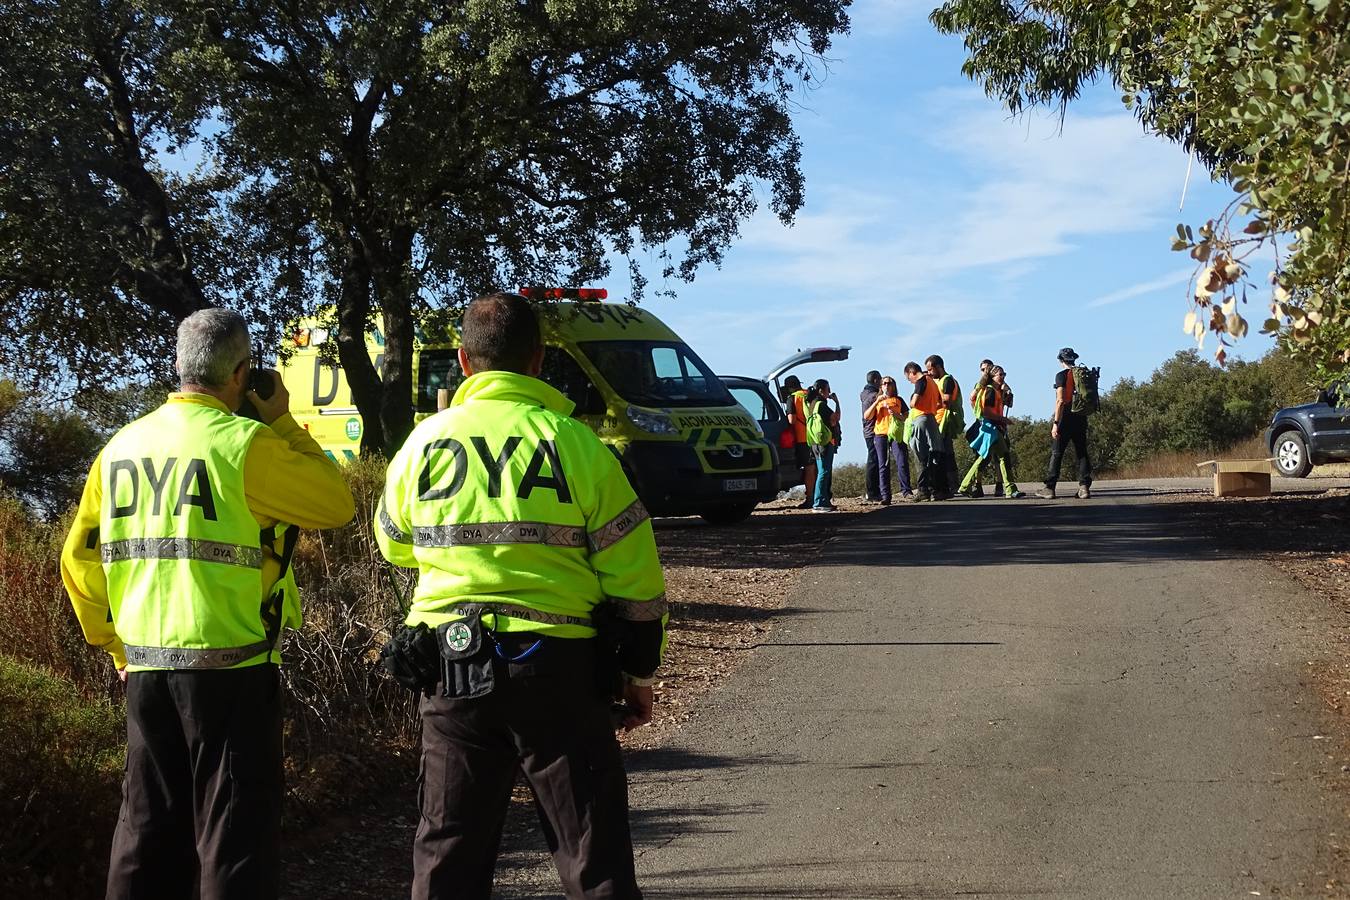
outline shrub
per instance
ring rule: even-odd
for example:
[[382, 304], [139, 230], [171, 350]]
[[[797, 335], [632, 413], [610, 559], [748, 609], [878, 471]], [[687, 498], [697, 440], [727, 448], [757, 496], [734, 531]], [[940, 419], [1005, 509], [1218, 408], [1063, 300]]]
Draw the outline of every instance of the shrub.
[[60, 553], [70, 516], [51, 524], [34, 518], [15, 498], [0, 495], [0, 598], [0, 654], [31, 663], [72, 681], [85, 697], [110, 697], [116, 692], [116, 678], [107, 654], [88, 645], [70, 606], [59, 573]]
[[378, 652], [404, 615], [401, 606], [411, 594], [413, 575], [386, 565], [378, 553], [372, 528], [374, 512], [384, 481], [385, 461], [377, 457], [361, 457], [344, 465], [344, 472], [355, 499], [356, 515], [352, 523], [337, 529], [303, 533], [293, 559], [306, 617], [302, 628], [287, 632], [284, 642], [282, 674], [288, 688], [287, 748], [293, 817], [301, 821], [349, 803], [351, 793], [409, 773], [385, 764], [390, 755], [412, 759], [420, 735], [414, 696], [378, 669]]
[[105, 699], [88, 700], [73, 682], [0, 654], [0, 757], [0, 895], [11, 897], [101, 897], [118, 803], [124, 754], [125, 725], [121, 708]]

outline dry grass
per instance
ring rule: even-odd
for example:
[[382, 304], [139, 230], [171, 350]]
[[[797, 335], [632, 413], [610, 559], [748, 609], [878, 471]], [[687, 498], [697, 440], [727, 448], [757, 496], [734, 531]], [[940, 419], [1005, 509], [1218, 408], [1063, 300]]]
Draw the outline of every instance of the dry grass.
[[[305, 625], [284, 637], [282, 673], [288, 688], [287, 709], [288, 825], [305, 827], [381, 788], [388, 780], [409, 778], [417, 736], [413, 697], [379, 671], [375, 656], [401, 615], [391, 583], [408, 576], [395, 574], [379, 563], [370, 522], [383, 480], [382, 460], [359, 461], [345, 469], [357, 502], [357, 519], [341, 529], [303, 535], [294, 562], [304, 601]], [[111, 701], [119, 711], [124, 693], [106, 654], [86, 644], [59, 577], [59, 558], [70, 517], [49, 524], [35, 519], [15, 500], [0, 496], [0, 655], [17, 660], [34, 672], [54, 674], [80, 702]], [[116, 796], [90, 815], [102, 825], [88, 837], [106, 855], [106, 838], [116, 819]], [[106, 746], [85, 749], [120, 753], [123, 735], [103, 734]], [[107, 858], [92, 867], [91, 891]], [[40, 806], [53, 804], [53, 798], [41, 796], [26, 801]], [[33, 785], [49, 785], [52, 780], [34, 777]], [[408, 596], [411, 586], [403, 583], [398, 593]], [[56, 767], [59, 755], [48, 760]]]
[[1257, 435], [1224, 450], [1214, 451], [1163, 452], [1134, 465], [1125, 467], [1120, 470], [1102, 474], [1105, 478], [1136, 479], [1182, 477], [1192, 477], [1208, 474], [1208, 470], [1201, 470], [1195, 465], [1199, 462], [1212, 459], [1261, 459], [1270, 456], [1261, 435]]
[[88, 646], [70, 607], [59, 573], [60, 552], [69, 524], [69, 516], [51, 524], [33, 518], [15, 499], [0, 495], [0, 654], [38, 667], [70, 681], [86, 698], [109, 697], [121, 692], [107, 655]]
[[385, 465], [382, 459], [363, 457], [343, 467], [356, 502], [356, 515], [352, 523], [338, 529], [304, 533], [296, 551], [295, 566], [304, 604], [305, 625], [285, 636], [282, 673], [288, 688], [287, 758], [291, 772], [288, 823], [304, 827], [394, 780], [409, 778], [420, 735], [413, 695], [384, 674], [377, 664], [378, 652], [402, 618], [401, 603], [413, 591], [410, 573], [384, 565], [377, 549], [371, 521], [383, 486]]
[[[1101, 473], [1100, 478], [1113, 479], [1140, 479], [1202, 476], [1209, 474], [1209, 469], [1199, 469], [1196, 464], [1205, 460], [1220, 459], [1264, 459], [1271, 456], [1262, 435], [1255, 436], [1223, 450], [1160, 453], [1138, 464], [1115, 471]], [[1317, 474], [1335, 476], [1350, 476], [1350, 464], [1341, 463], [1317, 466], [1313, 471]]]

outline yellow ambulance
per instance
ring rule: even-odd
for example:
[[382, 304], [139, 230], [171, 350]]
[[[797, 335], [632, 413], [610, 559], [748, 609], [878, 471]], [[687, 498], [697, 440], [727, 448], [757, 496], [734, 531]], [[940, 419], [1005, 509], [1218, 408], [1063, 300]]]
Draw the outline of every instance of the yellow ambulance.
[[[546, 349], [541, 377], [577, 404], [573, 415], [588, 424], [620, 460], [639, 497], [654, 515], [700, 515], [714, 524], [731, 523], [748, 517], [758, 502], [774, 499], [780, 490], [775, 451], [765, 439], [759, 424], [736, 400], [716, 375], [679, 336], [649, 311], [634, 306], [604, 302], [604, 289], [534, 289], [526, 292], [538, 305]], [[331, 335], [311, 321], [297, 327], [287, 361], [281, 369], [295, 417], [330, 455], [339, 460], [358, 455], [363, 425], [340, 368], [319, 352]], [[464, 377], [457, 360], [458, 324], [454, 320], [440, 336], [420, 332], [414, 358], [414, 413], [419, 420], [436, 412], [441, 390], [452, 396]], [[368, 346], [377, 371], [382, 370], [383, 335], [368, 334]]]

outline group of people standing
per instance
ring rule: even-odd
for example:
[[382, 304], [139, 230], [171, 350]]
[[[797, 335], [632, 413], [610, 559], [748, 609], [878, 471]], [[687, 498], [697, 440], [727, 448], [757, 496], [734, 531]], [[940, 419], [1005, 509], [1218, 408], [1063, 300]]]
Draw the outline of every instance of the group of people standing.
[[[867, 382], [860, 395], [863, 431], [868, 445], [866, 469], [867, 501], [887, 505], [892, 502], [891, 473], [894, 464], [902, 500], [946, 500], [956, 495], [971, 497], [983, 496], [982, 473], [986, 467], [992, 470], [995, 491], [1013, 499], [1023, 497], [1011, 476], [1006, 413], [1014, 398], [1003, 368], [986, 359], [981, 362], [981, 376], [969, 399], [975, 419], [968, 430], [966, 426], [964, 404], [957, 379], [946, 371], [943, 357], [931, 354], [922, 365], [912, 361], [903, 368], [910, 399], [903, 399], [896, 379], [874, 370], [868, 373]], [[954, 442], [964, 434], [978, 457], [962, 478], [958, 474]], [[918, 463], [917, 483], [912, 483], [908, 451], [912, 446]]]
[[[931, 355], [921, 364], [911, 361], [903, 368], [908, 387], [903, 394], [896, 378], [872, 369], [860, 394], [863, 433], [866, 446], [866, 502], [890, 505], [893, 499], [891, 472], [896, 471], [900, 500], [921, 501], [984, 497], [983, 481], [987, 472], [995, 495], [1017, 500], [1025, 496], [1014, 481], [1008, 432], [1009, 412], [1015, 400], [1003, 367], [986, 358], [980, 364], [980, 377], [968, 398], [972, 420], [967, 426], [965, 405], [957, 379], [946, 371], [942, 356]], [[839, 440], [840, 406], [825, 378], [804, 389], [796, 375], [784, 379], [788, 420], [794, 430], [797, 465], [802, 469], [806, 495], [800, 507], [821, 511], [832, 511], [832, 471]], [[1092, 474], [1088, 453], [1086, 414], [1072, 410], [1075, 387], [1073, 371], [1078, 355], [1069, 347], [1057, 354], [1061, 367], [1055, 382], [1055, 405], [1052, 420], [1052, 450], [1044, 488], [1036, 492], [1037, 498], [1054, 499], [1063, 454], [1071, 443], [1075, 448], [1079, 467], [1078, 498], [1089, 499]], [[957, 468], [955, 440], [966, 439], [977, 457], [962, 477]], [[912, 477], [909, 454], [911, 447], [917, 460], [917, 478]]]

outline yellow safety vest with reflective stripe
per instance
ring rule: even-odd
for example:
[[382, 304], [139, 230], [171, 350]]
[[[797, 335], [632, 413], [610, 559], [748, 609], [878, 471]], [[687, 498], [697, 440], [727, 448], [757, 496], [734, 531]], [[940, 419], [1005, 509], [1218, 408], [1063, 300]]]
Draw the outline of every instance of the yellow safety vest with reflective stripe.
[[406, 623], [435, 625], [462, 617], [456, 608], [463, 604], [484, 604], [492, 614], [486, 623], [497, 631], [531, 631], [563, 637], [592, 637], [591, 609], [603, 600], [617, 601], [621, 617], [638, 621], [661, 619], [667, 614], [663, 579], [648, 513], [636, 497], [617, 459], [585, 424], [569, 416], [574, 404], [546, 383], [517, 373], [493, 371], [474, 374], [461, 385], [449, 408], [421, 422], [389, 464], [385, 490], [373, 521], [378, 544], [388, 561], [421, 571]]
[[249, 446], [261, 424], [204, 404], [167, 404], [120, 430], [99, 456], [103, 503], [99, 527], [99, 547], [107, 582], [110, 611], [131, 670], [233, 668], [266, 662], [281, 627], [281, 602], [263, 604], [259, 585], [263, 554], [258, 524], [245, 500], [243, 469]]

